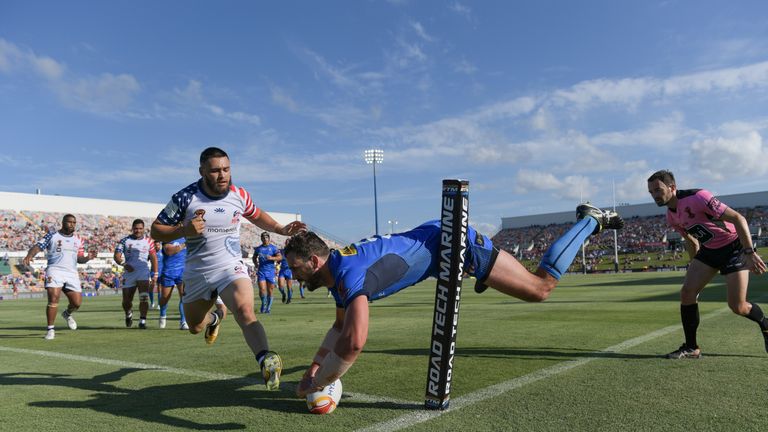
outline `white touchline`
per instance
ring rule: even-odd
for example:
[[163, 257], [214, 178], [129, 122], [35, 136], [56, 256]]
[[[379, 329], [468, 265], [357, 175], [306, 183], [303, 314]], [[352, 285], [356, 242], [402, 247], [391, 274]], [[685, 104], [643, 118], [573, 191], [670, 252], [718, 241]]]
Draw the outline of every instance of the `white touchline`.
[[[150, 364], [103, 358], [62, 353], [51, 351], [26, 349], [0, 346], [0, 351], [39, 356], [79, 361], [136, 369], [169, 373], [210, 380], [223, 380], [250, 385], [263, 385], [263, 380], [235, 375], [186, 369]], [[344, 392], [343, 397], [362, 402], [383, 402], [401, 406], [418, 406], [415, 402], [400, 400], [373, 395], [369, 395], [360, 393]], [[283, 388], [291, 391], [295, 390], [295, 384], [283, 384]]]
[[[567, 371], [584, 365], [594, 360], [605, 358], [602, 354], [612, 352], [620, 352], [681, 329], [679, 324], [660, 329], [642, 336], [630, 339], [613, 346], [595, 352], [593, 357], [586, 357], [557, 364], [520, 377], [496, 384], [450, 400], [450, 408], [445, 411], [433, 411], [421, 410], [412, 412], [387, 421], [375, 424], [358, 430], [357, 432], [366, 432], [397, 431], [432, 419], [446, 413], [455, 411], [535, 382]], [[719, 309], [701, 317], [701, 321], [731, 311], [727, 308]]]

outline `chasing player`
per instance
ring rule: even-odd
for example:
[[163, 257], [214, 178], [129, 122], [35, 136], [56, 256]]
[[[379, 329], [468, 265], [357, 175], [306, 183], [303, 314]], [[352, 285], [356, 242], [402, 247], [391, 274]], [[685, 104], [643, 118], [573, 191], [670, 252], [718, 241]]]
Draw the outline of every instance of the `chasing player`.
[[278, 223], [267, 213], [254, 205], [248, 192], [244, 189], [233, 185], [231, 181], [230, 160], [226, 152], [218, 148], [210, 147], [201, 152], [199, 171], [201, 178], [173, 195], [170, 201], [152, 224], [152, 237], [166, 242], [186, 236], [187, 256], [184, 276], [185, 292], [183, 298], [186, 319], [191, 333], [196, 334], [205, 329], [205, 339], [208, 344], [215, 342], [222, 318], [221, 311], [210, 312], [218, 295], [233, 313], [246, 341], [261, 369], [268, 390], [278, 389], [282, 363], [277, 353], [270, 351], [264, 327], [256, 318], [253, 308], [253, 288], [246, 265], [242, 260], [240, 240], [240, 226], [242, 217], [262, 229], [284, 235], [292, 235], [306, 228], [302, 222], [293, 222], [284, 226]]
[[[301, 233], [289, 239], [284, 250], [294, 277], [306, 282], [310, 292], [322, 286], [329, 287], [336, 302], [336, 320], [327, 333], [309, 368], [305, 373], [297, 390], [299, 397], [318, 390], [339, 378], [350, 368], [360, 353], [367, 339], [369, 319], [369, 301], [386, 297], [438, 273], [440, 234], [440, 221], [431, 221], [406, 232], [383, 237], [377, 236], [338, 250], [330, 250], [323, 240], [312, 232]], [[547, 299], [561, 277], [565, 273], [587, 237], [604, 229], [620, 229], [625, 222], [614, 212], [601, 210], [588, 204], [582, 204], [577, 209], [578, 222], [548, 249], [535, 273], [528, 272], [512, 255], [494, 248], [490, 240], [469, 227], [467, 232], [465, 264], [464, 271], [477, 278], [475, 291], [480, 293], [491, 287], [503, 293], [526, 301], [537, 302]]]
[[82, 290], [77, 267], [78, 263], [83, 264], [96, 257], [96, 251], [90, 251], [87, 257], [84, 253], [84, 241], [74, 233], [76, 226], [76, 217], [71, 214], [66, 214], [62, 219], [62, 224], [60, 230], [50, 232], [30, 248], [27, 254], [22, 261], [23, 265], [29, 266], [33, 258], [41, 251], [45, 251], [48, 263], [45, 272], [45, 286], [48, 300], [46, 308], [47, 330], [45, 340], [51, 340], [55, 338], [55, 321], [61, 292], [63, 291], [68, 300], [68, 308], [61, 314], [71, 330], [77, 330], [77, 324], [73, 316], [74, 312], [78, 310], [82, 303]]
[[180, 330], [189, 330], [185, 319], [182, 301], [184, 292], [183, 275], [186, 256], [186, 242], [183, 237], [162, 244], [163, 260], [161, 275], [159, 279], [160, 290], [159, 295], [160, 312], [159, 323], [160, 328], [166, 328], [167, 306], [172, 294], [174, 286], [177, 288], [179, 294]]
[[[279, 250], [281, 257], [278, 276], [278, 289], [280, 290], [282, 297], [282, 302], [286, 304], [290, 304], [292, 300], [293, 288], [293, 276], [284, 254], [284, 249]], [[301, 295], [303, 299], [303, 289]]]
[[[156, 283], [151, 283], [149, 292], [150, 298], [150, 309], [159, 309], [160, 287], [159, 276]], [[154, 242], [155, 252], [158, 264], [157, 272], [161, 276], [163, 272], [164, 258], [163, 247], [162, 242]], [[156, 303], [155, 299], [155, 291], [157, 291], [158, 298]]]
[[282, 258], [278, 249], [274, 244], [270, 243], [270, 236], [266, 231], [261, 234], [262, 244], [254, 248], [253, 259], [254, 266], [257, 268], [257, 282], [259, 289], [259, 293], [261, 300], [261, 313], [271, 313], [271, 309], [273, 301], [273, 293], [276, 283], [276, 275], [275, 271], [276, 263], [281, 261]]
[[703, 189], [678, 190], [673, 173], [667, 170], [659, 170], [648, 178], [648, 190], [658, 207], [667, 206], [666, 218], [669, 225], [680, 233], [685, 243], [685, 247], [691, 260], [680, 293], [681, 301], [680, 312], [685, 341], [679, 348], [665, 356], [671, 359], [700, 358], [701, 351], [697, 343], [697, 331], [700, 320], [697, 300], [700, 293], [718, 272], [725, 277], [728, 305], [733, 312], [757, 323], [763, 336], [766, 351], [768, 351], [768, 322], [759, 306], [746, 300], [750, 271], [758, 275], [766, 272], [766, 266], [753, 244], [747, 221], [743, 216], [714, 197], [711, 192]]
[[157, 271], [158, 265], [154, 242], [151, 238], [145, 235], [145, 225], [143, 219], [135, 219], [132, 224], [132, 233], [119, 241], [114, 252], [114, 262], [124, 267], [124, 282], [122, 288], [122, 304], [125, 314], [125, 325], [130, 328], [133, 324], [132, 302], [138, 288], [139, 295], [139, 308], [140, 314], [139, 329], [146, 329], [147, 314], [149, 309], [149, 291], [151, 284], [156, 284], [159, 275]]

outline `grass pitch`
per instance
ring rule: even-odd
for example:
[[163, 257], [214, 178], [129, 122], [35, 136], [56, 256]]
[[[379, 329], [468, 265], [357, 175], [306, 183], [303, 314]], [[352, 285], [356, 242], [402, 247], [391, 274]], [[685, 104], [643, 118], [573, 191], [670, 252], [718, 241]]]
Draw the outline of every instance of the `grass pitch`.
[[[170, 308], [167, 329], [157, 329], [157, 310], [151, 310], [149, 330], [125, 329], [119, 296], [87, 298], [76, 316], [80, 329], [71, 332], [59, 316], [55, 341], [43, 341], [45, 299], [0, 301], [0, 417], [3, 431], [47, 431], [286, 430], [297, 431], [384, 430], [678, 431], [701, 430], [767, 430], [766, 399], [768, 388], [768, 359], [757, 325], [726, 310], [724, 281], [719, 277], [702, 295], [699, 337], [704, 356], [701, 360], [670, 361], [659, 356], [676, 348], [684, 339], [679, 324], [678, 292], [683, 273], [566, 276], [547, 303], [529, 304], [491, 291], [477, 296], [466, 281], [463, 293], [450, 410], [442, 414], [422, 410], [434, 297], [434, 281], [429, 281], [372, 304], [369, 340], [360, 359], [343, 379], [345, 396], [336, 412], [327, 416], [313, 416], [292, 392], [333, 320], [334, 306], [322, 290], [289, 305], [275, 304], [272, 315], [261, 316], [273, 347], [285, 360], [282, 391], [265, 392], [256, 365], [234, 321], [229, 315], [214, 346], [207, 346], [202, 338], [178, 330], [176, 308]], [[751, 278], [749, 298], [768, 308], [768, 277]]]

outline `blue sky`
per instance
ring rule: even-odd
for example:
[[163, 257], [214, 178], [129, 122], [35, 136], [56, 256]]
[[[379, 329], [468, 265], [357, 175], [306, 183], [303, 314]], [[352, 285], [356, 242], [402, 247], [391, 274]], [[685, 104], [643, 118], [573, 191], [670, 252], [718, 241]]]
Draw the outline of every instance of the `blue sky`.
[[660, 167], [675, 171], [680, 188], [705, 187], [720, 195], [768, 190], [768, 148], [762, 137], [768, 129], [768, 3], [762, 1], [714, 2], [650, 1], [347, 1], [219, 2], [172, 1], [56, 2], [3, 1], [0, 11], [0, 190], [114, 199], [166, 202], [171, 194], [196, 179], [198, 153], [207, 146], [220, 146], [231, 154], [234, 183], [248, 188], [258, 206], [272, 211], [301, 213], [307, 222], [349, 241], [374, 232], [372, 168], [362, 160], [365, 148], [383, 148], [384, 164], [377, 166], [380, 233], [389, 232], [388, 220], [396, 220], [398, 231], [438, 216], [441, 178], [470, 179], [470, 220], [482, 231], [493, 234], [502, 217], [571, 210], [582, 198], [604, 206], [612, 203], [613, 184], [618, 203], [649, 203], [645, 178]]

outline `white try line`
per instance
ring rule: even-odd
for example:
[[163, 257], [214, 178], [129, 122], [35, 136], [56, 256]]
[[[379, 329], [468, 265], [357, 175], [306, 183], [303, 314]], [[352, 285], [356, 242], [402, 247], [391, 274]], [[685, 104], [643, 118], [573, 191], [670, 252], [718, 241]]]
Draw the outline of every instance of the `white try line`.
[[[594, 352], [594, 356], [564, 362], [532, 373], [481, 389], [454, 399], [450, 399], [450, 408], [445, 411], [431, 411], [425, 410], [415, 411], [384, 422], [378, 423], [359, 430], [356, 432], [391, 431], [397, 431], [438, 417], [446, 413], [458, 410], [478, 403], [543, 379], [554, 376], [589, 363], [596, 360], [605, 358], [604, 353], [618, 353], [654, 339], [681, 330], [680, 324], [660, 329], [642, 336], [627, 340], [616, 345]], [[729, 311], [731, 309], [723, 308], [702, 316], [701, 320], [709, 319]]]
[[[174, 374], [209, 380], [219, 380], [250, 385], [261, 385], [265, 384], [261, 379], [211, 372], [179, 368], [150, 364], [111, 359], [41, 350], [35, 350], [0, 346], [0, 352], [10, 352], [22, 354], [94, 363], [119, 367]], [[404, 401], [380, 396], [349, 392], [345, 391], [343, 395], [347, 398], [362, 402], [384, 402], [402, 406], [413, 406], [418, 404], [412, 401]], [[281, 387], [285, 390], [294, 391], [297, 385], [285, 383]]]

